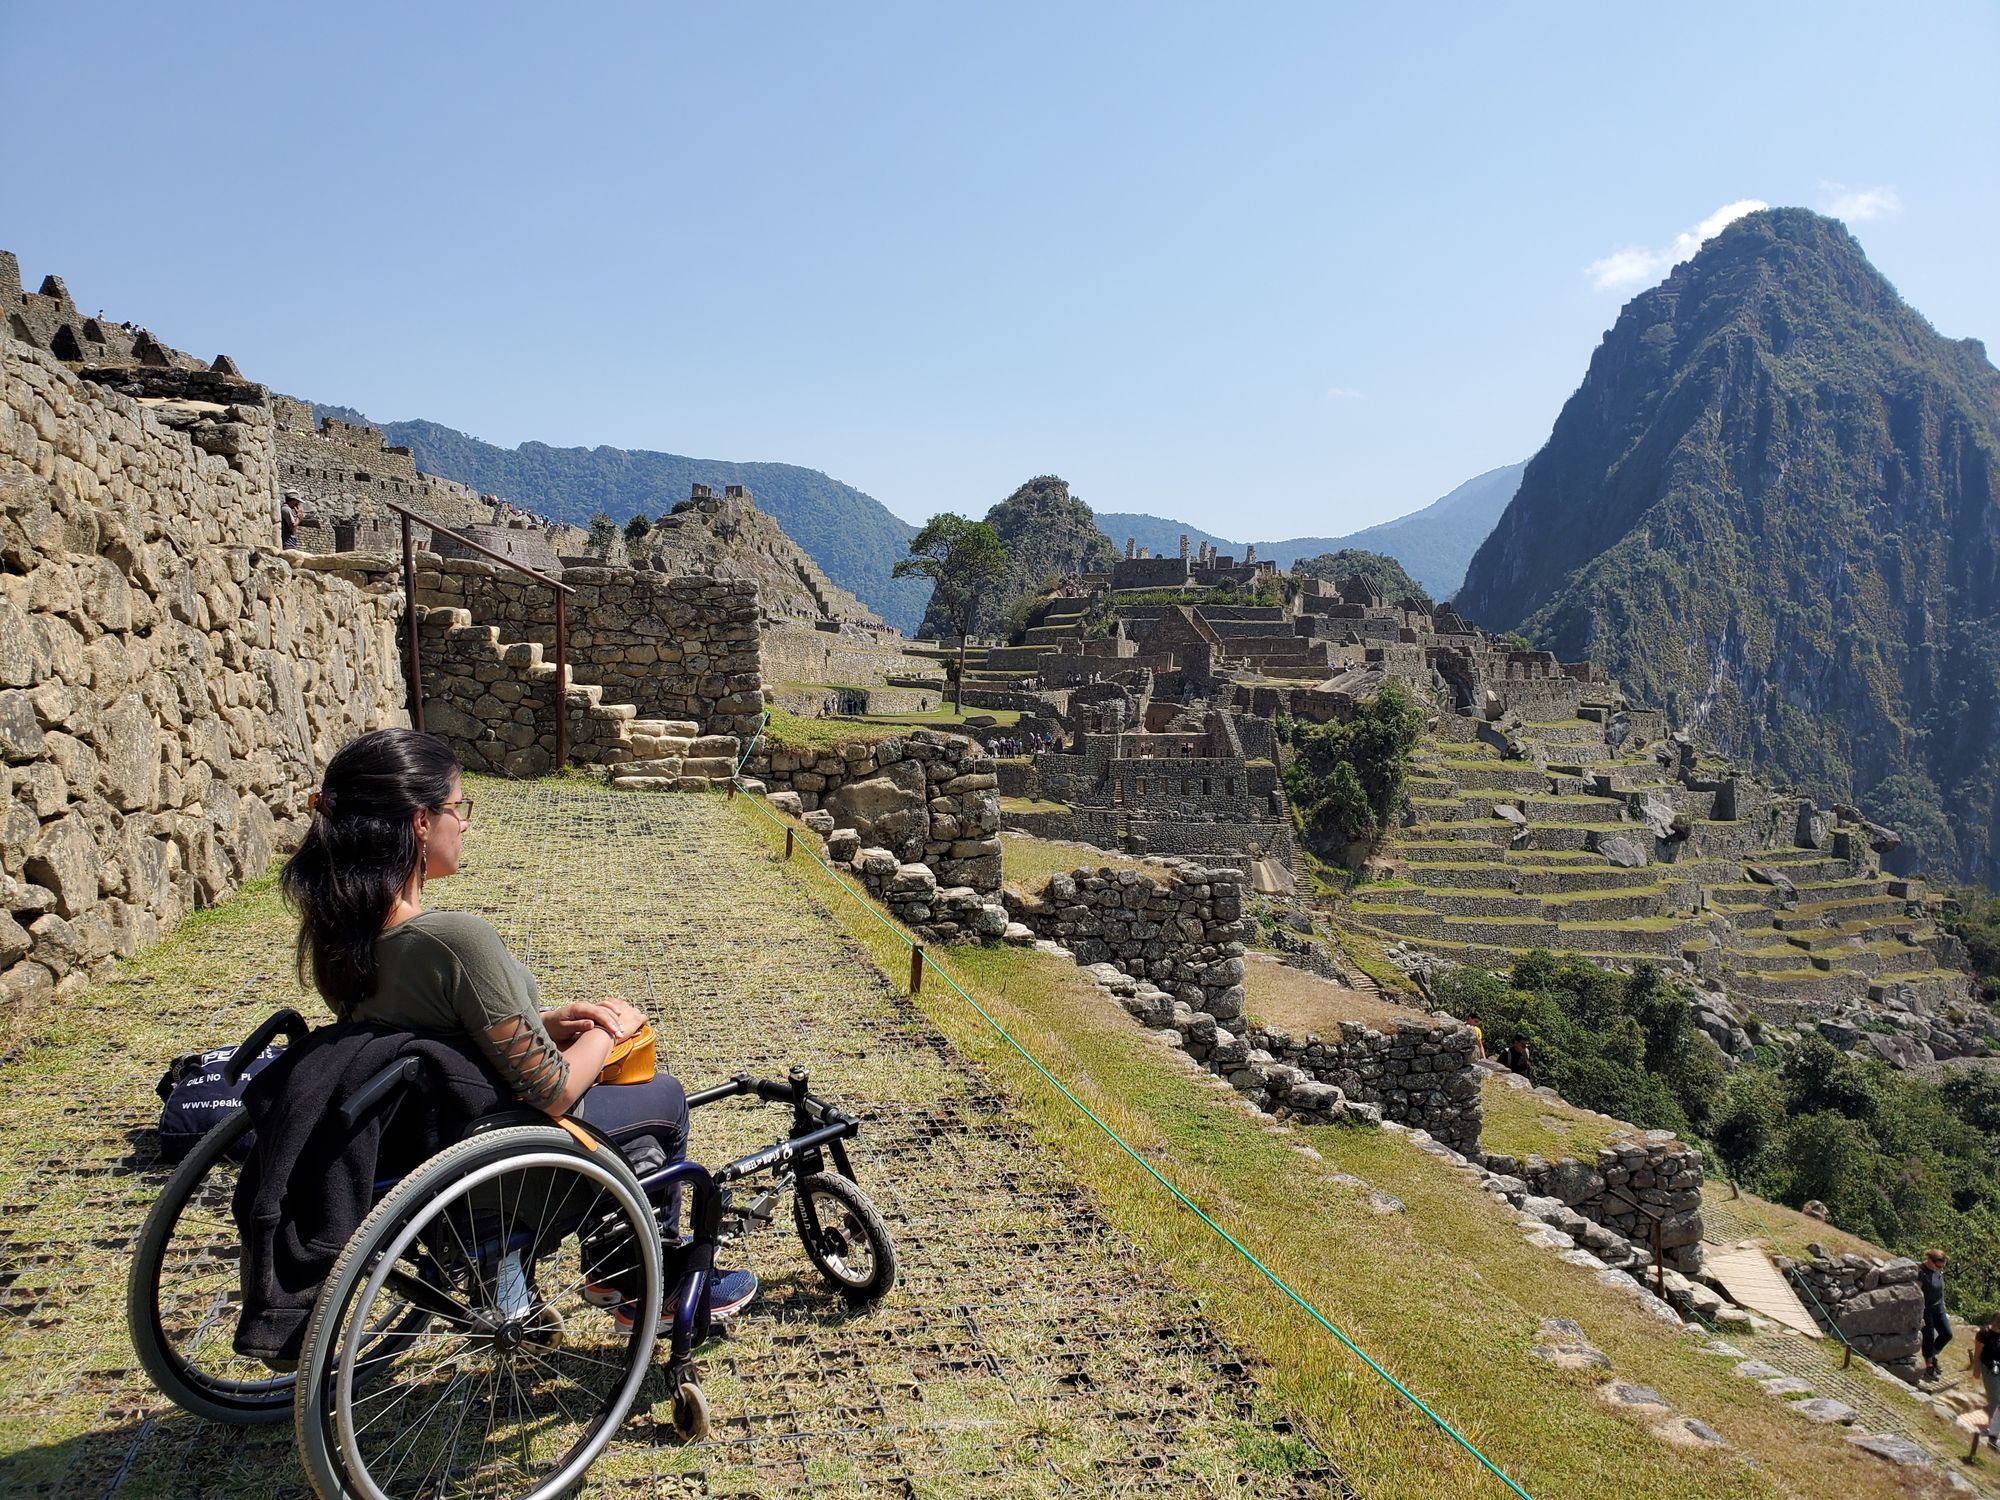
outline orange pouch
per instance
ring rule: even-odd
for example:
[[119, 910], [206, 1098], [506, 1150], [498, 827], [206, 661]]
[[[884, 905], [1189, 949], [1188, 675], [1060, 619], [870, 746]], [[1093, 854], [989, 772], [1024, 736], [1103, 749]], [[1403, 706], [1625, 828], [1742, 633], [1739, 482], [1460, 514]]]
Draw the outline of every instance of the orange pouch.
[[649, 1023], [644, 1023], [636, 1033], [616, 1042], [596, 1079], [597, 1083], [620, 1084], [642, 1083], [652, 1079], [656, 1072], [656, 1038]]

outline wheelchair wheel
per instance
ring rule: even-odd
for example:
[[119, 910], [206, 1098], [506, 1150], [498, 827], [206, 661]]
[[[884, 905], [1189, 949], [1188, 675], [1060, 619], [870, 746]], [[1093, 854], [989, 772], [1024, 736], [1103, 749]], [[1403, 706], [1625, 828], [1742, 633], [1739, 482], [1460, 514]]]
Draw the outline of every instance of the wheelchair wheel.
[[811, 1263], [832, 1285], [854, 1303], [873, 1302], [893, 1288], [898, 1268], [894, 1243], [879, 1213], [854, 1182], [834, 1172], [820, 1172], [800, 1179], [795, 1188], [794, 1224]]
[[[589, 1149], [556, 1125], [527, 1125], [475, 1135], [431, 1159], [390, 1191], [351, 1238], [323, 1288], [308, 1327], [295, 1398], [298, 1449], [309, 1477], [323, 1500], [387, 1500], [393, 1496], [490, 1496], [497, 1500], [550, 1500], [573, 1487], [612, 1439], [647, 1375], [662, 1298], [661, 1243], [655, 1212], [623, 1158], [610, 1148]], [[585, 1287], [617, 1286], [637, 1314], [625, 1329], [609, 1310], [585, 1300]], [[408, 1306], [422, 1307], [429, 1321], [420, 1329], [398, 1332], [393, 1320]]]
[[183, 1410], [209, 1420], [243, 1426], [283, 1421], [292, 1410], [294, 1376], [274, 1373], [260, 1360], [237, 1355], [232, 1347], [240, 1305], [240, 1237], [230, 1209], [240, 1169], [231, 1152], [251, 1129], [248, 1113], [237, 1109], [207, 1131], [173, 1173], [143, 1224], [128, 1275], [127, 1322], [137, 1357], [159, 1390]]
[[674, 1391], [671, 1403], [670, 1424], [676, 1435], [683, 1441], [689, 1443], [699, 1442], [708, 1435], [711, 1423], [709, 1404], [699, 1385], [687, 1380]]

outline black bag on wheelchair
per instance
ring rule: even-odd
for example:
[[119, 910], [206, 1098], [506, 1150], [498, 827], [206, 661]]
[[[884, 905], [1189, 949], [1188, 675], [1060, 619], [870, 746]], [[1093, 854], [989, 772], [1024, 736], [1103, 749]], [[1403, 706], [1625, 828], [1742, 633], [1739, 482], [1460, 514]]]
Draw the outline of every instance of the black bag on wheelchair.
[[[233, 1086], [224, 1081], [223, 1067], [236, 1050], [232, 1045], [186, 1053], [176, 1057], [159, 1079], [156, 1090], [163, 1102], [158, 1133], [159, 1158], [164, 1162], [180, 1162], [207, 1131], [242, 1107], [241, 1094], [252, 1078], [283, 1053], [283, 1048], [275, 1044], [265, 1047], [247, 1066], [241, 1079]], [[230, 1153], [239, 1161], [246, 1157], [255, 1136], [246, 1135]]]

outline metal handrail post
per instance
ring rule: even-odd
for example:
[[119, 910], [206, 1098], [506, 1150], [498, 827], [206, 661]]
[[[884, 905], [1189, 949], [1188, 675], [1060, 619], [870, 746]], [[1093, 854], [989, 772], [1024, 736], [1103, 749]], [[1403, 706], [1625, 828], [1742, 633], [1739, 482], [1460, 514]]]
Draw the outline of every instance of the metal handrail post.
[[414, 574], [414, 548], [411, 517], [407, 511], [401, 514], [401, 535], [405, 588], [405, 626], [408, 645], [410, 713], [414, 728], [420, 733], [425, 731], [420, 659], [418, 610]]
[[566, 617], [565, 596], [559, 590], [555, 596], [556, 650], [557, 661], [556, 722], [556, 767], [559, 772], [566, 767], [568, 736], [568, 700], [569, 680], [567, 664]]

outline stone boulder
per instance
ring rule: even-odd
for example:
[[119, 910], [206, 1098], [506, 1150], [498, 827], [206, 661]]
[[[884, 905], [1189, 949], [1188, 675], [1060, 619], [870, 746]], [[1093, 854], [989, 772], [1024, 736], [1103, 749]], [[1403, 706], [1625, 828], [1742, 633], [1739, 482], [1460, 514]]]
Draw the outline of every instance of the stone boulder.
[[1619, 868], [1642, 868], [1650, 862], [1650, 854], [1634, 836], [1622, 834], [1593, 834], [1595, 851]]

